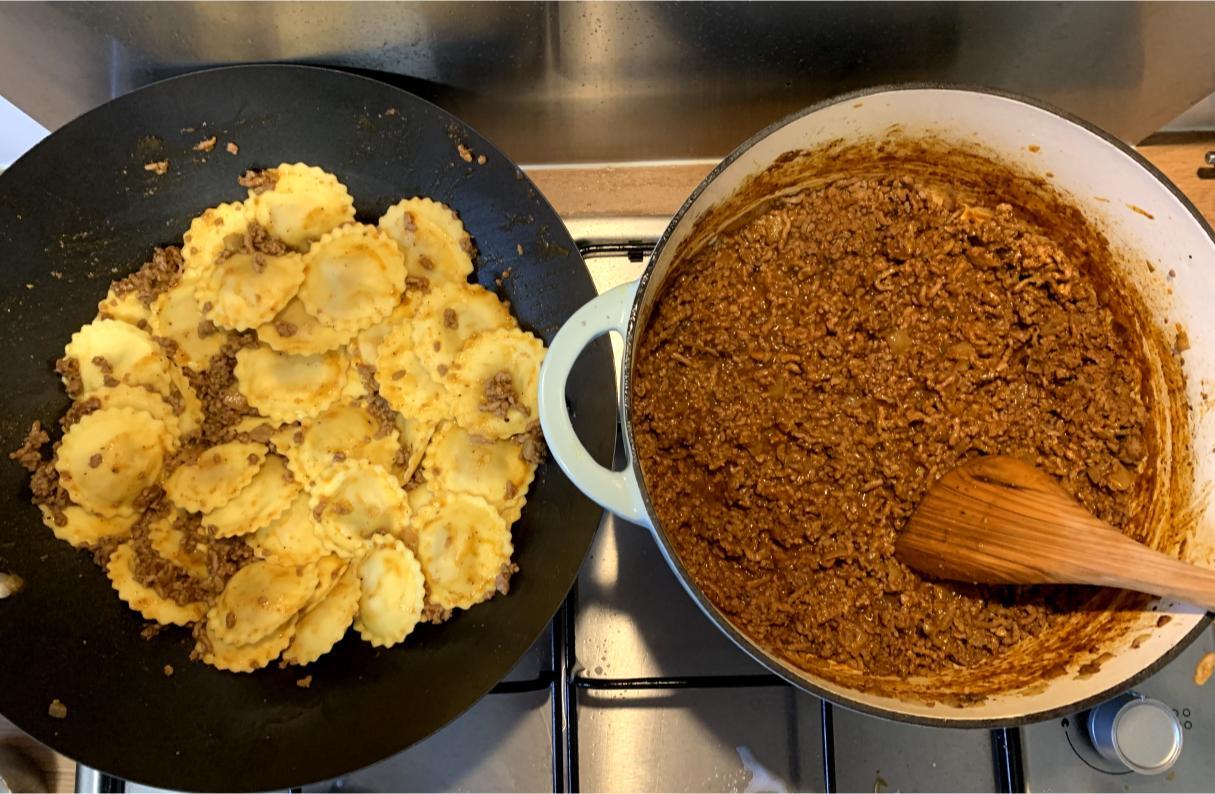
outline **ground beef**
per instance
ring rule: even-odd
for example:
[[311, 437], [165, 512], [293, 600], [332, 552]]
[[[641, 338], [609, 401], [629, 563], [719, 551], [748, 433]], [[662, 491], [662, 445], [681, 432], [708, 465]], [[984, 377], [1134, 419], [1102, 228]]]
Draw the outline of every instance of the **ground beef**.
[[258, 273], [263, 272], [266, 266], [266, 256], [280, 256], [291, 250], [285, 243], [271, 235], [269, 231], [256, 222], [250, 222], [242, 235], [234, 233], [225, 237], [223, 250], [216, 256], [216, 262], [221, 263], [238, 254], [250, 254], [253, 259], [253, 270]]
[[207, 565], [209, 574], [208, 587], [213, 594], [220, 594], [229, 579], [238, 571], [254, 559], [253, 550], [242, 538], [217, 539], [209, 535], [207, 541]]
[[477, 255], [477, 250], [472, 240], [471, 236], [466, 233], [461, 236], [459, 242], [460, 248], [471, 258], [475, 258]]
[[[89, 546], [89, 550], [95, 563], [104, 570], [107, 566], [111, 556], [118, 546], [125, 542], [125, 538], [112, 536], [104, 538]], [[147, 631], [147, 627], [145, 627], [142, 633]], [[159, 624], [150, 624], [152, 625], [159, 626]]]
[[50, 442], [49, 434], [44, 431], [39, 420], [35, 420], [21, 446], [9, 454], [9, 457], [28, 471], [33, 472], [37, 470], [43, 461], [41, 453], [41, 448]]
[[[67, 525], [67, 518], [64, 510], [72, 504], [68, 494], [61, 484], [58, 472], [55, 467], [55, 458], [40, 463], [31, 475], [30, 484], [33, 504], [49, 510], [56, 525], [61, 527]], [[58, 443], [52, 448], [57, 451]]]
[[65, 385], [66, 392], [70, 398], [75, 399], [83, 392], [83, 385], [78, 361], [74, 358], [64, 356], [55, 362], [55, 370], [61, 377]]
[[512, 562], [508, 562], [502, 564], [499, 574], [495, 577], [495, 588], [496, 592], [502, 595], [508, 595], [511, 576], [519, 570], [518, 566]]
[[379, 388], [374, 369], [365, 365], [359, 365], [358, 370], [367, 394], [362, 400], [363, 405], [376, 421], [378, 426], [375, 438], [382, 438], [387, 436], [397, 429], [396, 419], [397, 415], [395, 411], [379, 393]]
[[509, 418], [509, 413], [513, 410], [526, 416], [530, 415], [530, 409], [520, 400], [519, 395], [514, 386], [511, 374], [507, 371], [503, 370], [490, 377], [486, 382], [484, 390], [484, 401], [479, 405], [480, 410], [494, 415], [505, 421]]
[[547, 455], [547, 447], [544, 441], [539, 421], [532, 421], [525, 432], [512, 437], [512, 440], [521, 445], [521, 456], [528, 464], [539, 465]]
[[238, 184], [248, 189], [257, 194], [273, 189], [277, 183], [278, 174], [274, 169], [266, 169], [261, 171], [247, 170], [245, 174], [238, 178]]
[[252, 550], [241, 538], [219, 539], [201, 524], [200, 516], [185, 513], [175, 521], [175, 527], [183, 534], [182, 551], [191, 555], [201, 543], [206, 546], [207, 562], [207, 576], [198, 578], [161, 557], [150, 544], [149, 528], [173, 508], [165, 501], [147, 507], [132, 529], [131, 544], [134, 552], [135, 574], [140, 583], [152, 589], [162, 596], [181, 604], [213, 600], [223, 589], [229, 578], [252, 558]]
[[184, 262], [179, 248], [175, 246], [167, 246], [155, 248], [151, 259], [138, 270], [125, 278], [115, 282], [111, 286], [112, 291], [120, 297], [134, 291], [143, 305], [150, 305], [156, 297], [176, 285], [180, 279]]
[[90, 397], [75, 401], [59, 420], [61, 428], [65, 433], [72, 426], [82, 418], [92, 413], [101, 407], [100, 399], [96, 397]]
[[280, 256], [286, 254], [289, 250], [285, 243], [271, 235], [269, 231], [259, 224], [254, 222], [248, 225], [246, 236], [246, 248], [253, 252], [267, 255]]
[[425, 484], [426, 480], [423, 469], [420, 466], [415, 469], [410, 478], [402, 487], [408, 492], [411, 491], [420, 486]]
[[212, 651], [211, 643], [206, 630], [206, 621], [198, 621], [191, 626], [191, 634], [194, 644], [191, 650], [188, 658], [193, 661], [197, 661], [202, 659]]
[[208, 444], [221, 443], [229, 438], [229, 430], [243, 418], [256, 413], [239, 392], [233, 370], [236, 363], [236, 353], [242, 348], [257, 345], [256, 335], [252, 332], [230, 334], [219, 353], [213, 357], [205, 370], [198, 372], [188, 369], [184, 370], [196, 395], [203, 404], [204, 420], [198, 439]]
[[175, 358], [178, 352], [180, 347], [177, 341], [171, 338], [165, 337], [155, 336], [154, 339], [161, 348], [166, 357], [171, 360]]
[[208, 447], [198, 435], [188, 437], [174, 452], [165, 458], [163, 469], [166, 478], [181, 466], [193, 464]]
[[785, 198], [756, 212], [676, 266], [642, 335], [635, 372], [632, 417], [639, 459], [658, 519], [692, 578], [712, 602], [756, 642], [804, 666], [826, 659], [879, 675], [931, 674], [949, 665], [974, 666], [1053, 626], [1096, 592], [1085, 588], [993, 588], [927, 581], [894, 558], [894, 540], [929, 485], [970, 456], [1015, 455], [1047, 470], [1097, 515], [1120, 529], [1128, 524], [1128, 494], [1152, 453], [1140, 385], [1145, 364], [1119, 324], [1087, 256], [1075, 260], [1020, 211], [992, 196], [955, 192], [952, 183], [893, 173], [882, 178], [842, 180]]
[[406, 286], [407, 290], [420, 292], [424, 293], [430, 290], [430, 281], [425, 277], [411, 275], [406, 277]]
[[166, 625], [153, 622], [145, 625], [140, 631], [140, 637], [145, 640], [149, 640], [157, 636], [165, 630]]
[[423, 608], [421, 620], [426, 623], [439, 624], [446, 622], [452, 615], [452, 610], [443, 608], [437, 605], [427, 603]]
[[183, 569], [162, 558], [151, 546], [149, 530], [152, 525], [162, 519], [171, 508], [167, 503], [146, 511], [132, 527], [131, 544], [134, 555], [135, 578], [142, 584], [152, 589], [160, 595], [182, 605], [206, 599], [210, 594], [202, 584]]
[[295, 324], [285, 321], [278, 320], [274, 322], [273, 326], [276, 332], [282, 337], [287, 338], [294, 336], [298, 332], [298, 328]]

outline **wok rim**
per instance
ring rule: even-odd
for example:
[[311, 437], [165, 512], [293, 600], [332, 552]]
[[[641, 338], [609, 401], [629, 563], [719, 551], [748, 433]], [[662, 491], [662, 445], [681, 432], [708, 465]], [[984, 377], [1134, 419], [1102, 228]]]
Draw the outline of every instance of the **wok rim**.
[[[57, 133], [68, 127], [87, 123], [119, 101], [125, 101], [178, 82], [226, 73], [237, 76], [243, 73], [280, 71], [295, 73], [310, 72], [363, 83], [380, 90], [386, 90], [406, 97], [413, 103], [443, 117], [448, 124], [457, 125], [471, 137], [487, 145], [485, 152], [499, 159], [513, 170], [516, 180], [530, 186], [538, 203], [557, 223], [548, 227], [547, 233], [559, 247], [568, 242], [568, 250], [579, 262], [588, 284], [592, 284], [589, 271], [561, 216], [546, 196], [515, 160], [461, 117], [410, 90], [373, 75], [327, 65], [269, 61], [227, 64], [194, 69], [153, 81], [114, 97], [74, 117], [57, 130], [52, 131], [0, 172], [0, 182], [22, 177], [25, 165], [45, 147], [53, 146]], [[578, 555], [578, 563], [568, 567], [569, 586], [562, 590], [561, 598], [520, 651], [497, 677], [448, 718], [413, 740], [386, 753], [360, 759], [354, 764], [341, 764], [339, 771], [318, 778], [310, 771], [305, 778], [293, 776], [282, 765], [278, 784], [258, 788], [306, 786], [353, 773], [417, 746], [465, 715], [509, 675], [550, 627], [564, 606], [597, 533], [602, 519], [598, 516], [593, 530], [585, 533], [586, 539]], [[138, 762], [112, 770], [72, 758], [76, 763], [132, 783], [161, 787], [175, 783], [158, 775], [149, 777], [131, 773], [138, 768], [146, 771], [164, 768]], [[15, 720], [7, 714], [0, 715], [59, 755], [68, 755], [51, 743], [58, 734], [53, 723], [48, 725]], [[232, 790], [253, 790], [241, 779], [232, 779], [228, 784], [238, 786]], [[550, 457], [550, 476], [565, 477]], [[244, 675], [224, 671], [223, 675]]]

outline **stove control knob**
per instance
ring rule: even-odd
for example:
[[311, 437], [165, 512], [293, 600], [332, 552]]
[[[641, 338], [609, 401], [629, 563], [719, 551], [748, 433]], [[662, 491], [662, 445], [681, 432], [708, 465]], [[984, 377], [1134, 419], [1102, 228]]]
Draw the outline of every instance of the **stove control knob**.
[[1139, 774], [1152, 775], [1164, 773], [1174, 765], [1181, 752], [1183, 740], [1182, 725], [1173, 710], [1163, 703], [1134, 692], [1127, 692], [1090, 710], [1087, 719], [1088, 734], [1095, 748], [1101, 756]]

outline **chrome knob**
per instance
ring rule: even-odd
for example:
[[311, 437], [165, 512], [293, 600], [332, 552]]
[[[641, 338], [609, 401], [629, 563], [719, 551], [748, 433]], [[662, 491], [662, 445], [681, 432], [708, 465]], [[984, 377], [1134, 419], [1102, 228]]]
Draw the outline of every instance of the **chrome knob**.
[[1087, 722], [1089, 736], [1097, 752], [1108, 760], [1121, 764], [1133, 772], [1146, 775], [1162, 774], [1174, 765], [1181, 751], [1183, 740], [1182, 725], [1173, 710], [1163, 703], [1134, 692], [1128, 692], [1096, 707], [1089, 712]]

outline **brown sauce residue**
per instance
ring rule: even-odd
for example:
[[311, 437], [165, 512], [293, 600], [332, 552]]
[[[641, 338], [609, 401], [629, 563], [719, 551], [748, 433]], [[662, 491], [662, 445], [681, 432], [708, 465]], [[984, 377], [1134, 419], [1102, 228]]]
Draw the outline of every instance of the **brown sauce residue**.
[[[976, 154], [928, 142], [889, 141], [789, 153], [703, 217], [676, 253], [659, 295], [640, 315], [630, 417], [644, 479], [662, 529], [694, 581], [722, 614], [762, 648], [790, 665], [852, 688], [946, 703], [973, 702], [1065, 673], [1070, 664], [1099, 670], [1106, 643], [1139, 618], [1146, 596], [1086, 588], [991, 588], [927, 581], [893, 558], [894, 538], [928, 486], [960, 461], [981, 454], [1017, 454], [1050, 472], [1095, 513], [1138, 539], [1165, 550], [1180, 543], [1167, 524], [1175, 492], [1185, 491], [1185, 400], [1168, 391], [1181, 375], [1141, 300], [1121, 277], [1105, 238], [1041, 179], [1024, 175]], [[932, 694], [909, 677], [935, 678]]]
[[1153, 215], [1137, 205], [1126, 203], [1127, 208], [1138, 214], [1143, 216], [1150, 220], [1154, 220], [1154, 215]]

